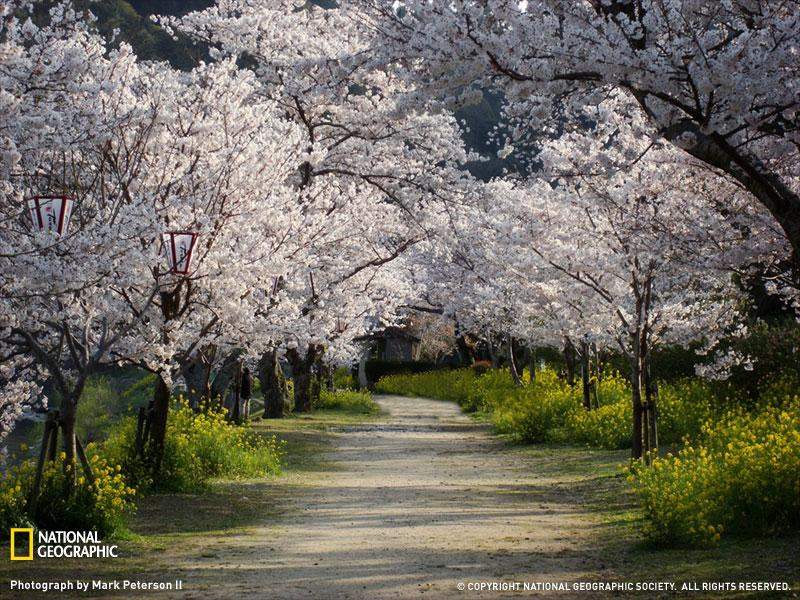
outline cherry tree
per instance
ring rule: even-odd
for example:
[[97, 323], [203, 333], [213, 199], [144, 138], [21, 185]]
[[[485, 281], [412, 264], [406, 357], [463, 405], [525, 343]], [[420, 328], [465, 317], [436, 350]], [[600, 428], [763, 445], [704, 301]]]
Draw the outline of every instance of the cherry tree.
[[[653, 349], [660, 344], [686, 345], [700, 341], [707, 352], [723, 337], [743, 333], [736, 315], [741, 296], [730, 275], [785, 246], [785, 239], [771, 217], [747, 194], [730, 182], [727, 186], [700, 163], [657, 141], [642, 118], [624, 114], [625, 103], [613, 98], [591, 112], [596, 125], [590, 133], [576, 132], [546, 145], [541, 155], [548, 178], [520, 182], [500, 181], [492, 184], [495, 231], [502, 232], [515, 247], [511, 252], [517, 257], [508, 271], [528, 273], [529, 292], [542, 294], [541, 304], [555, 302], [564, 321], [549, 326], [576, 340], [586, 334], [602, 346], [616, 345], [630, 359], [634, 424], [633, 457], [639, 459], [648, 443], [648, 431], [643, 421], [649, 398], [649, 360]], [[710, 209], [721, 195], [735, 218]], [[637, 126], [636, 135], [630, 135], [629, 122]], [[630, 152], [641, 158], [632, 163]]]
[[171, 274], [162, 258], [142, 287], [120, 293], [136, 302], [154, 282], [159, 287], [158, 312], [149, 316], [133, 334], [130, 346], [119, 351], [119, 356], [160, 374], [154, 404], [155, 439], [163, 436], [172, 381], [181, 374], [212, 344], [222, 354], [257, 343], [251, 323], [255, 314], [254, 302], [263, 290], [272, 288], [273, 279], [286, 271], [280, 243], [294, 227], [294, 197], [288, 184], [300, 153], [298, 128], [280, 116], [273, 102], [255, 96], [256, 82], [251, 74], [237, 70], [231, 60], [201, 67], [187, 75], [166, 74], [162, 80], [150, 78], [148, 96], [155, 98], [152, 117], [142, 123], [146, 136], [141, 175], [130, 182], [139, 201], [151, 206], [159, 217], [148, 242], [156, 247], [162, 233], [167, 230], [192, 231], [197, 235], [197, 244], [187, 274]]
[[710, 2], [703, 0], [595, 0], [487, 1], [461, 0], [445, 3], [411, 0], [393, 4], [364, 0], [352, 9], [373, 27], [375, 34], [371, 52], [377, 69], [393, 65], [411, 87], [403, 99], [412, 102], [433, 97], [451, 104], [470, 101], [476, 86], [500, 86], [508, 101], [507, 112], [513, 123], [512, 137], [519, 141], [543, 130], [558, 131], [562, 122], [574, 122], [584, 106], [595, 106], [612, 90], [621, 90], [633, 101], [658, 136], [735, 181], [763, 205], [781, 227], [791, 246], [791, 271], [787, 277], [796, 285], [800, 262], [800, 207], [798, 130], [800, 9], [797, 2]]
[[[21, 2], [3, 5], [0, 62], [2, 116], [0, 120], [0, 196], [1, 241], [0, 310], [0, 368], [2, 372], [3, 435], [24, 407], [45, 406], [47, 401], [39, 382], [50, 378], [61, 399], [58, 425], [64, 433], [65, 467], [73, 466], [76, 454], [75, 421], [77, 404], [87, 377], [107, 356], [110, 345], [120, 336], [119, 322], [98, 291], [111, 274], [130, 258], [131, 246], [123, 241], [136, 231], [137, 210], [124, 210], [121, 205], [87, 191], [98, 180], [88, 150], [106, 144], [112, 120], [97, 106], [126, 104], [125, 78], [136, 66], [127, 46], [106, 54], [103, 42], [89, 31], [84, 14], [75, 12], [70, 3], [53, 4], [45, 24], [35, 25], [27, 13], [33, 3]], [[28, 199], [40, 195], [61, 195], [78, 190], [80, 205], [57, 231], [35, 220], [43, 213], [29, 209]]]
[[[347, 321], [347, 311], [340, 310], [354, 288], [365, 298], [370, 298], [370, 289], [381, 281], [372, 274], [389, 272], [392, 263], [443, 227], [441, 215], [449, 204], [466, 202], [471, 193], [467, 176], [456, 167], [467, 159], [455, 120], [448, 115], [397, 111], [393, 97], [405, 84], [389, 72], [367, 68], [366, 44], [371, 35], [341, 7], [324, 9], [312, 3], [282, 2], [221, 2], [211, 8], [179, 18], [160, 18], [163, 24], [211, 44], [216, 58], [234, 56], [256, 74], [262, 86], [260, 93], [274, 100], [303, 133], [308, 156], [296, 163], [295, 187], [303, 223], [312, 222], [287, 243], [309, 252], [304, 268], [281, 277], [279, 288], [287, 295], [306, 294], [295, 301], [301, 308], [285, 338], [272, 343], [285, 346], [296, 375], [303, 379], [334, 331], [330, 323]], [[387, 286], [378, 285], [380, 301], [375, 310], [389, 315], [387, 297], [399, 299], [404, 286], [398, 279], [390, 295]], [[295, 386], [296, 406], [301, 410], [308, 407], [304, 384]], [[349, 327], [346, 331], [356, 337], [359, 327]]]
[[[248, 297], [286, 270], [275, 251], [296, 213], [286, 210], [286, 183], [300, 159], [297, 130], [268, 99], [255, 96], [256, 79], [230, 61], [200, 66], [191, 73], [178, 73], [161, 64], [137, 63], [127, 47], [108, 53], [100, 39], [87, 32], [84, 15], [71, 14], [66, 4], [52, 11], [50, 24], [43, 28], [9, 19], [3, 66], [10, 94], [4, 98], [15, 111], [2, 127], [6, 147], [3, 189], [12, 201], [4, 206], [4, 260], [9, 263], [2, 285], [5, 342], [11, 347], [6, 358], [35, 377], [35, 369], [45, 367], [71, 408], [61, 417], [74, 426], [74, 411], [86, 378], [102, 360], [132, 363], [159, 374], [151, 415], [150, 439], [156, 468], [163, 444], [171, 385], [201, 349], [212, 343], [225, 347], [239, 347], [253, 340], [247, 328], [254, 311]], [[23, 218], [23, 199], [56, 189], [74, 197], [72, 229], [61, 237], [33, 232]], [[169, 231], [191, 231], [197, 240], [181, 272], [169, 263]], [[15, 348], [26, 351], [29, 359], [23, 366]]]

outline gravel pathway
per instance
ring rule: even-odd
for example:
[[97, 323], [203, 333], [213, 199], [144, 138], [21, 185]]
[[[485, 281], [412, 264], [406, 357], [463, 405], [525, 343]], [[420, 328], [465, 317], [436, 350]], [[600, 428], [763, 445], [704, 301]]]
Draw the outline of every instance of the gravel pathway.
[[[485, 426], [468, 419], [453, 403], [380, 395], [377, 400], [389, 416], [375, 423], [339, 430], [331, 457], [333, 467], [316, 480], [311, 490], [303, 493], [275, 527], [256, 528], [218, 542], [205, 561], [181, 564], [185, 584], [180, 598], [331, 598], [368, 599], [429, 597], [438, 598], [553, 597], [553, 592], [459, 590], [459, 584], [486, 582], [569, 582], [597, 578], [598, 560], [590, 550], [591, 523], [574, 498], [532, 471], [519, 454], [506, 451]], [[572, 597], [572, 593], [561, 592], [556, 597]]]

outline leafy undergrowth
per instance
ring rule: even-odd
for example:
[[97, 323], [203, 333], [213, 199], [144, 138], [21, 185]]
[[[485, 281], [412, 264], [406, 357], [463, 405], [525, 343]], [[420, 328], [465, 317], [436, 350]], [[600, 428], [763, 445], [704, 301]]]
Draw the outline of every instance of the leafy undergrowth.
[[[675, 454], [654, 456], [652, 468], [636, 465], [630, 480], [638, 494], [644, 520], [642, 530], [646, 539], [663, 547], [710, 547], [728, 536], [771, 536], [800, 531], [800, 401], [796, 395], [793, 377], [777, 377], [760, 384], [757, 401], [729, 385], [690, 378], [659, 385], [659, 439], [662, 445], [682, 448]], [[584, 411], [580, 386], [571, 387], [550, 368], [538, 373], [535, 382], [516, 387], [506, 371], [491, 372], [476, 378], [471, 370], [392, 376], [380, 381], [377, 389], [392, 393], [407, 393], [454, 400], [467, 410], [483, 410], [497, 431], [519, 442], [584, 444], [599, 449], [623, 449], [629, 446], [632, 427], [630, 385], [620, 375], [608, 375], [598, 382], [599, 409]]]
[[360, 414], [375, 414], [381, 409], [373, 399], [369, 392], [345, 389], [334, 391], [323, 390], [321, 390], [319, 400], [314, 403], [314, 409], [324, 409], [341, 411]]
[[[550, 489], [563, 496], [564, 502], [586, 510], [592, 532], [593, 546], [584, 550], [588, 557], [593, 555], [603, 567], [602, 580], [692, 582], [748, 581], [774, 581], [787, 582], [793, 590], [800, 589], [800, 555], [796, 550], [800, 537], [797, 532], [786, 532], [782, 535], [769, 537], [725, 536], [712, 547], [661, 547], [642, 539], [642, 528], [646, 525], [635, 490], [626, 480], [629, 453], [625, 450], [607, 450], [560, 444], [545, 443], [525, 446], [509, 446], [506, 450], [520, 462], [529, 464]], [[765, 598], [774, 596], [750, 592], [690, 594], [698, 598]], [[647, 594], [647, 598], [670, 598], [676, 595], [671, 592]], [[640, 592], [633, 597], [646, 597]]]
[[773, 535], [800, 530], [800, 398], [783, 407], [767, 406], [755, 413], [736, 410], [704, 425], [700, 439], [683, 447], [677, 454], [654, 459], [650, 468], [640, 468], [631, 478], [642, 503], [646, 520], [645, 532], [649, 539], [664, 545], [714, 545], [730, 531], [743, 535], [757, 534]]
[[[275, 438], [283, 449], [280, 478], [210, 479], [200, 493], [161, 493], [137, 498], [137, 511], [128, 517], [128, 530], [114, 541], [120, 548], [120, 559], [109, 560], [10, 562], [6, 571], [0, 574], [0, 586], [5, 587], [12, 578], [51, 580], [76, 579], [130, 579], [133, 572], [143, 579], [162, 580], [165, 573], [174, 573], [176, 561], [180, 561], [186, 552], [193, 552], [209, 562], [217, 559], [215, 547], [223, 544], [233, 535], [245, 534], [254, 526], [263, 527], [283, 514], [311, 489], [318, 478], [335, 468], [327, 459], [334, 437], [327, 430], [373, 418], [369, 415], [329, 410], [321, 410], [298, 417], [289, 416], [282, 419], [257, 419], [252, 424], [252, 433], [268, 440]], [[9, 554], [8, 542], [1, 542], [0, 553]]]
[[214, 409], [196, 414], [185, 401], [177, 401], [170, 412], [160, 475], [155, 483], [148, 475], [148, 471], [135, 454], [136, 420], [132, 417], [127, 418], [114, 428], [104, 446], [104, 453], [111, 462], [122, 465], [123, 471], [135, 486], [143, 491], [195, 492], [203, 490], [211, 479], [218, 478], [230, 479], [264, 477], [279, 474], [282, 449], [277, 440], [258, 435], [245, 426], [238, 426], [227, 419], [224, 409]]
[[[629, 447], [632, 424], [630, 405], [631, 392], [628, 382], [618, 374], [608, 374], [597, 382], [599, 409], [584, 411], [580, 386], [571, 386], [552, 369], [539, 370], [533, 383], [525, 372], [522, 386], [515, 386], [507, 370], [490, 371], [478, 377], [472, 368], [416, 374], [394, 375], [382, 378], [376, 385], [377, 391], [455, 401], [467, 412], [479, 411], [488, 414], [497, 432], [508, 435], [520, 442], [546, 442], [583, 443], [600, 448], [617, 449]], [[697, 379], [687, 379], [661, 385], [659, 390], [660, 440], [665, 445], [680, 443], [684, 436], [694, 436], [717, 407], [740, 403], [734, 390]]]
[[377, 383], [375, 388], [378, 393], [397, 394], [411, 396], [425, 397], [456, 402], [463, 407], [470, 399], [477, 380], [474, 371], [466, 369], [447, 371], [434, 371], [415, 374], [400, 374], [384, 376]]
[[116, 535], [124, 532], [127, 513], [134, 509], [135, 490], [127, 484], [119, 466], [114, 466], [97, 454], [93, 444], [86, 449], [94, 481], [90, 481], [82, 469], [75, 475], [73, 493], [64, 494], [66, 479], [62, 463], [66, 455], [62, 452], [58, 461], [46, 462], [43, 470], [35, 520], [30, 514], [27, 503], [34, 485], [36, 465], [33, 461], [26, 461], [8, 470], [0, 476], [0, 539], [6, 539], [11, 527], [40, 527], [44, 529], [85, 530], [95, 530], [105, 537]]

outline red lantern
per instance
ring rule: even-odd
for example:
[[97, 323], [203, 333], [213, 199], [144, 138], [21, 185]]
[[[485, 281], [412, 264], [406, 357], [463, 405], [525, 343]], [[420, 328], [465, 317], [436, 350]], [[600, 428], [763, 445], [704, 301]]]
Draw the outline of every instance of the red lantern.
[[192, 253], [198, 234], [193, 232], [167, 232], [162, 235], [163, 243], [165, 248], [170, 269], [174, 274], [185, 275], [189, 272]]
[[34, 228], [39, 231], [53, 231], [60, 237], [66, 234], [73, 206], [73, 200], [66, 196], [37, 196], [28, 200], [28, 205]]

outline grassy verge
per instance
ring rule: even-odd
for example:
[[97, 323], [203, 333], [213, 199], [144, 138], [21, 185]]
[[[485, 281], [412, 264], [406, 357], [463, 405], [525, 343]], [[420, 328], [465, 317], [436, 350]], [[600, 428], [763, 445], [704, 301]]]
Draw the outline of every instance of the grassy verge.
[[[567, 445], [542, 444], [533, 446], [509, 445], [506, 451], [514, 455], [516, 459], [533, 464], [549, 489], [585, 507], [590, 515], [595, 556], [604, 568], [601, 578], [607, 580], [641, 581], [702, 582], [776, 581], [787, 582], [793, 590], [800, 590], [800, 554], [796, 549], [800, 543], [800, 534], [766, 538], [735, 536], [723, 538], [716, 547], [693, 549], [660, 549], [642, 541], [643, 518], [635, 496], [625, 479], [624, 471], [629, 455], [627, 451], [592, 449]], [[772, 598], [781, 596], [774, 593], [743, 592], [705, 593], [690, 593], [692, 598]], [[674, 597], [675, 594], [654, 595], [646, 597]]]
[[[194, 562], [199, 553], [201, 560], [219, 560], [217, 552], [233, 538], [246, 535], [257, 527], [261, 535], [272, 533], [277, 537], [280, 525], [273, 525], [279, 516], [293, 509], [303, 494], [313, 487], [319, 476], [332, 468], [325, 455], [332, 447], [335, 428], [361, 423], [375, 416], [346, 410], [320, 410], [313, 413], [271, 420], [255, 418], [251, 424], [255, 432], [270, 439], [273, 435], [285, 442], [281, 476], [277, 478], [212, 481], [204, 492], [192, 494], [157, 494], [140, 499], [136, 513], [130, 517], [128, 536], [114, 541], [120, 548], [120, 559], [36, 560], [30, 562], [6, 562], [7, 568], [0, 572], [0, 589], [8, 589], [8, 581], [12, 579], [51, 581], [70, 579], [132, 579], [163, 581], [178, 578], [185, 571], [193, 571], [202, 566]], [[0, 553], [8, 557], [9, 544], [0, 544]]]
[[[645, 538], [664, 547], [709, 547], [728, 536], [747, 532], [772, 539], [784, 533], [800, 533], [800, 402], [795, 374], [775, 374], [757, 384], [758, 397], [751, 397], [746, 390], [694, 378], [661, 383], [659, 399], [659, 452], [650, 468], [638, 470], [631, 479], [648, 525], [641, 530]], [[584, 411], [580, 386], [570, 386], [553, 369], [540, 370], [535, 381], [516, 387], [507, 371], [488, 372], [480, 376], [468, 369], [388, 376], [378, 381], [377, 390], [390, 393], [406, 393], [456, 401], [466, 412], [486, 412], [496, 432], [519, 442], [585, 444], [589, 448], [614, 450], [630, 447], [632, 427], [631, 390], [629, 383], [619, 375], [604, 376], [598, 392], [599, 407]], [[678, 447], [677, 455], [665, 454], [666, 446]]]

